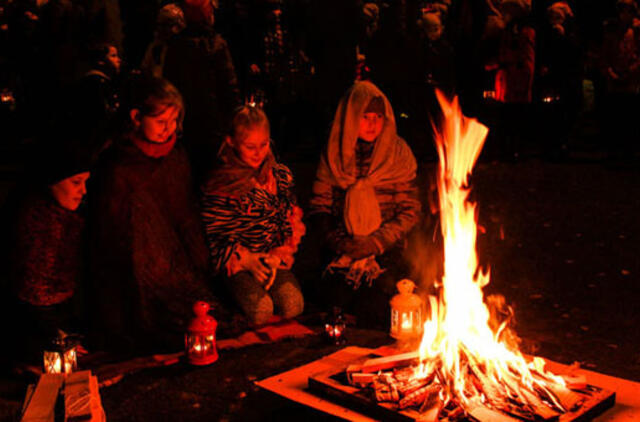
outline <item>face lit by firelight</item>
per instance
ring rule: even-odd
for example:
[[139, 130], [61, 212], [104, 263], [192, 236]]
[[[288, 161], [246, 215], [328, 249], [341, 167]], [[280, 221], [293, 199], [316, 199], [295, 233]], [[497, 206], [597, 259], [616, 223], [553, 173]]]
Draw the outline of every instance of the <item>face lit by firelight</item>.
[[120, 71], [122, 61], [120, 57], [119, 56], [117, 48], [114, 46], [109, 46], [106, 58], [108, 60], [115, 70], [115, 71], [117, 75]]
[[270, 133], [265, 127], [261, 126], [251, 129], [244, 139], [229, 138], [229, 142], [244, 163], [253, 168], [259, 168], [266, 157], [270, 150]]
[[60, 206], [71, 211], [76, 211], [80, 205], [84, 196], [86, 193], [86, 182], [90, 176], [90, 172], [82, 172], [62, 180], [50, 186], [50, 192]]
[[146, 139], [148, 142], [160, 144], [164, 143], [176, 132], [180, 110], [179, 108], [175, 106], [169, 106], [157, 114], [149, 115], [142, 115], [139, 109], [133, 109], [131, 112], [131, 117], [136, 129], [136, 135]]
[[385, 119], [384, 114], [372, 112], [364, 113], [360, 120], [359, 124], [359, 128], [358, 137], [363, 140], [367, 142], [374, 142], [378, 137], [381, 133], [384, 125]]

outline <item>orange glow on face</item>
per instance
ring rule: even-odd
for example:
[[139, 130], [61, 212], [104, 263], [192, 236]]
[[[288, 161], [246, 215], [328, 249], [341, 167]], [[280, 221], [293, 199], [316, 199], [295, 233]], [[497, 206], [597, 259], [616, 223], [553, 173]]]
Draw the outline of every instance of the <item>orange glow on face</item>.
[[234, 138], [231, 142], [237, 153], [244, 163], [253, 168], [259, 168], [267, 156], [270, 150], [270, 134], [268, 130], [263, 127], [259, 126], [248, 132], [247, 137], [241, 140]]
[[367, 142], [374, 142], [382, 132], [384, 126], [385, 120], [384, 115], [380, 113], [370, 112], [365, 112], [361, 118], [359, 124], [359, 128], [358, 137], [363, 140]]

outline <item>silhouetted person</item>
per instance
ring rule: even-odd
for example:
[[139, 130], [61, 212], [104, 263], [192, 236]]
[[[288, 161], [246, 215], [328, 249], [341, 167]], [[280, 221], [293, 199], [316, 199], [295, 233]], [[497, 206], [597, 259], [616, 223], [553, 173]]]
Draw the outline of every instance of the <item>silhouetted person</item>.
[[638, 140], [637, 118], [638, 94], [640, 87], [640, 21], [637, 17], [637, 6], [634, 0], [617, 0], [617, 17], [605, 22], [603, 45], [601, 59], [601, 70], [605, 80], [604, 115], [604, 128], [610, 157], [616, 160], [630, 159], [633, 146]]
[[581, 106], [583, 70], [582, 51], [574, 25], [573, 12], [567, 3], [559, 0], [546, 9], [546, 21], [539, 33], [539, 40], [537, 44], [537, 66], [539, 74], [537, 85], [537, 100], [542, 102], [543, 112], [543, 121], [548, 124], [542, 125], [540, 138], [544, 143], [544, 152], [551, 158], [557, 158], [567, 152], [569, 135]]
[[501, 17], [504, 22], [504, 28], [500, 34], [498, 55], [495, 62], [489, 65], [495, 70], [495, 99], [502, 104], [503, 111], [500, 126], [503, 141], [502, 152], [506, 158], [514, 159], [519, 157], [520, 149], [529, 129], [528, 124], [530, 120], [532, 96], [532, 89], [534, 77], [536, 32], [528, 21], [530, 10], [530, 0], [504, 0], [500, 6]]
[[165, 58], [163, 75], [177, 87], [184, 97], [187, 112], [184, 124], [185, 145], [194, 171], [195, 182], [199, 184], [207, 170], [211, 168], [225, 133], [233, 111], [240, 101], [237, 80], [227, 43], [214, 29], [214, 10], [210, 0], [185, 0], [182, 5], [185, 15], [187, 26], [182, 32], [169, 42]]

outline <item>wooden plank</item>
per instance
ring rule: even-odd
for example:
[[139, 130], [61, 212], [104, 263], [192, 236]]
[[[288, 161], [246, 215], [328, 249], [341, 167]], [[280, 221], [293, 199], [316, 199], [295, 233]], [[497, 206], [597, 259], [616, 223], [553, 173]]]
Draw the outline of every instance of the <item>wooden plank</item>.
[[64, 390], [65, 420], [70, 422], [78, 420], [90, 420], [92, 415], [91, 408], [91, 396], [90, 385], [91, 371], [83, 371], [69, 374], [65, 383]]
[[30, 384], [27, 386], [27, 390], [21, 411], [21, 415], [25, 415], [24, 414], [30, 402], [34, 392], [35, 392], [36, 385], [34, 384]]
[[615, 405], [616, 393], [592, 385], [588, 385], [587, 388], [592, 394], [585, 400], [580, 408], [574, 411], [563, 414], [559, 417], [559, 422], [583, 422], [590, 421], [594, 418]]
[[416, 351], [412, 352], [376, 358], [370, 359], [364, 362], [361, 366], [358, 372], [369, 373], [374, 373], [382, 370], [395, 368], [396, 367], [407, 366], [411, 364], [416, 363], [419, 358], [419, 352]]
[[93, 376], [89, 370], [68, 375], [64, 388], [65, 414], [65, 422], [86, 421], [105, 421], [105, 416], [100, 397], [97, 377]]
[[371, 373], [351, 373], [347, 372], [347, 376], [349, 377], [349, 381], [352, 385], [356, 384], [357, 385], [364, 386], [372, 383], [376, 375]]
[[32, 397], [21, 420], [23, 422], [54, 422], [55, 416], [55, 408], [57, 399], [64, 380], [64, 374], [42, 374], [38, 382]]
[[520, 422], [520, 420], [509, 416], [503, 413], [489, 408], [485, 406], [479, 402], [475, 402], [468, 410], [469, 415], [473, 417], [476, 421], [481, 422]]

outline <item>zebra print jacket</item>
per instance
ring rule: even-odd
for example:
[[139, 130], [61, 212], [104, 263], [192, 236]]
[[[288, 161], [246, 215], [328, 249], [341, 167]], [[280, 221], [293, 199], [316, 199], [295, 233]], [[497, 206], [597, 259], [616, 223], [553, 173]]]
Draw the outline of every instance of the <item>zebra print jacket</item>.
[[272, 193], [267, 189], [257, 185], [247, 193], [239, 197], [232, 194], [210, 191], [203, 192], [202, 203], [202, 216], [209, 248], [212, 267], [216, 273], [222, 272], [236, 253], [244, 247], [252, 252], [269, 252], [286, 244], [294, 235], [292, 216], [296, 207], [296, 200], [292, 190], [293, 186], [293, 177], [291, 171], [283, 164], [274, 164], [272, 171], [276, 186], [276, 192]]

